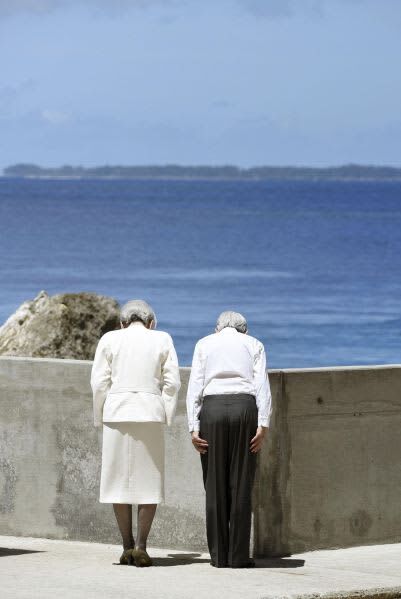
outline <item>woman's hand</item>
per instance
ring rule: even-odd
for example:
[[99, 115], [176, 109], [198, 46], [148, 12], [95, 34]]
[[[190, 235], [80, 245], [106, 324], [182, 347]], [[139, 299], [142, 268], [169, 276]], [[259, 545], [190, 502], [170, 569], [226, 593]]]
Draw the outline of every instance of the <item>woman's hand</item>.
[[250, 445], [250, 452], [255, 453], [259, 452], [262, 446], [267, 429], [266, 427], [259, 426], [257, 429], [256, 434], [252, 439]]
[[207, 441], [201, 438], [200, 439], [199, 432], [197, 431], [193, 431], [192, 434], [192, 442], [195, 448], [199, 453], [204, 454], [207, 452], [208, 445]]

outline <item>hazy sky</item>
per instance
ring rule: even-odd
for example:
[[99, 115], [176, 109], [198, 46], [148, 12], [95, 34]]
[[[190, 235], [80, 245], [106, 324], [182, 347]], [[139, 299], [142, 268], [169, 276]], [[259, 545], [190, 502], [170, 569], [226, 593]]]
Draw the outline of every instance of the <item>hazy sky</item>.
[[226, 164], [250, 165], [271, 164], [325, 165], [353, 162], [401, 165], [401, 0], [25, 0], [0, 0], [0, 168], [15, 162], [36, 162], [44, 165], [75, 164]]

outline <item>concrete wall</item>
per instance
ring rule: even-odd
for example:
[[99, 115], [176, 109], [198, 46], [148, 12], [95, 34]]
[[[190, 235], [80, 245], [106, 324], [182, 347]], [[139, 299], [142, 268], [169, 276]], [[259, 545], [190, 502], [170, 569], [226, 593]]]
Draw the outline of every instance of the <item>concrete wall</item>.
[[[401, 366], [274, 371], [270, 373], [274, 404], [272, 428], [260, 457], [254, 495], [254, 546], [257, 555], [282, 555], [310, 549], [401, 541], [401, 511], [399, 507], [401, 435]], [[80, 361], [0, 357], [0, 534], [115, 542], [119, 541], [110, 506], [98, 504], [101, 441], [99, 429], [93, 429], [89, 378], [91, 363]], [[191, 444], [186, 424], [184, 399], [190, 369], [181, 369], [183, 385], [175, 424], [166, 432], [166, 503], [159, 507], [149, 544], [179, 548], [205, 549], [204, 500], [199, 459]]]

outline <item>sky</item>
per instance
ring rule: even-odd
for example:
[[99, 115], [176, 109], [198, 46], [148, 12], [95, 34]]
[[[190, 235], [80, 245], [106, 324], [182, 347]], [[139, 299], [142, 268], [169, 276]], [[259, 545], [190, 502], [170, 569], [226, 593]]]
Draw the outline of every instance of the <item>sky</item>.
[[401, 0], [19, 0], [0, 0], [0, 169], [14, 163], [31, 162], [43, 165], [164, 164], [308, 165], [321, 166], [351, 163], [401, 165]]

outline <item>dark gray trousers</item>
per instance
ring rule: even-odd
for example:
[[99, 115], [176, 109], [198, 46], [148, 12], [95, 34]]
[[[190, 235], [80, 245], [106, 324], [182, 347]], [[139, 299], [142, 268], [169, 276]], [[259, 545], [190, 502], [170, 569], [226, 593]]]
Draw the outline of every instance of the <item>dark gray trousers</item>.
[[209, 395], [204, 398], [200, 415], [200, 437], [208, 441], [208, 452], [201, 456], [204, 483], [206, 494], [206, 524], [208, 545], [212, 561], [218, 567], [240, 567], [246, 565], [249, 560], [249, 550], [251, 526], [251, 513], [252, 509], [251, 498], [256, 465], [256, 455], [250, 452], [250, 441], [256, 432], [258, 416], [255, 398], [251, 395], [243, 394], [233, 395]]

